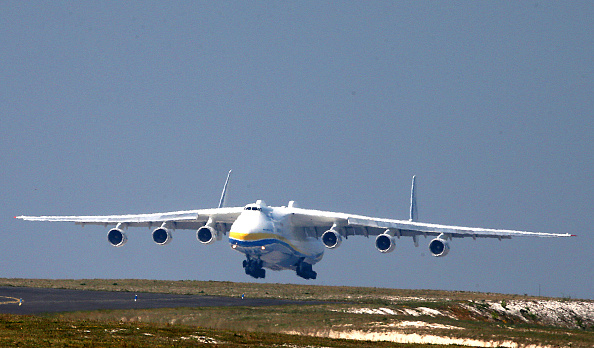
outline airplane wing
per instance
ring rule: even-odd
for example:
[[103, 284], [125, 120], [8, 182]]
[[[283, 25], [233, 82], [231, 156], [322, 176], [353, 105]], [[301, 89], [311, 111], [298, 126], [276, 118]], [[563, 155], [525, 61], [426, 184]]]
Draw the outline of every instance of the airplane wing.
[[99, 225], [106, 226], [122, 224], [127, 227], [157, 227], [165, 222], [169, 223], [176, 229], [190, 229], [195, 230], [205, 225], [210, 220], [214, 223], [225, 226], [221, 230], [224, 232], [228, 231], [230, 226], [240, 214], [243, 210], [242, 206], [241, 207], [219, 208], [171, 212], [146, 214], [113, 215], [97, 216], [17, 216], [14, 218], [30, 221], [72, 222], [81, 225]]
[[116, 228], [125, 227], [158, 227], [165, 223], [167, 224], [167, 228], [176, 229], [191, 229], [196, 230], [207, 224], [223, 233], [228, 232], [232, 224], [243, 211], [243, 207], [238, 207], [230, 208], [224, 207], [227, 189], [232, 171], [229, 170], [222, 192], [218, 208], [160, 213], [144, 214], [116, 215], [94, 216], [15, 216], [15, 218], [30, 221], [73, 222], [80, 225], [102, 225], [106, 227], [110, 225], [116, 225]]
[[431, 235], [436, 236], [442, 234], [452, 238], [462, 238], [466, 237], [479, 238], [496, 238], [501, 239], [506, 238], [526, 236], [537, 237], [569, 237], [574, 235], [568, 234], [535, 232], [501, 229], [480, 228], [455, 226], [399, 220], [359, 217], [350, 217], [348, 220], [349, 225], [382, 230], [391, 229], [399, 231], [401, 235], [405, 236], [422, 235]]
[[437, 236], [442, 235], [448, 238], [462, 238], [466, 237], [479, 238], [488, 238], [509, 239], [513, 237], [529, 236], [534, 237], [569, 237], [574, 235], [566, 233], [549, 233], [496, 229], [453, 226], [412, 221], [379, 218], [333, 212], [295, 208], [292, 215], [292, 220], [295, 225], [304, 228], [305, 232], [312, 236], [319, 237], [326, 231], [333, 227], [341, 236], [346, 237], [353, 235], [373, 236], [384, 234], [388, 229], [395, 237], [406, 236], [415, 237], [420, 235], [425, 236]]

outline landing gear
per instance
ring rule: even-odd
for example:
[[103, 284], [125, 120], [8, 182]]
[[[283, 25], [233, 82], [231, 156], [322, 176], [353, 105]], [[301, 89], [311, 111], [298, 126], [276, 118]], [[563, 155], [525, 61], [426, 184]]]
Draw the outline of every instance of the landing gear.
[[257, 259], [256, 260], [247, 258], [249, 259], [243, 261], [243, 265], [246, 274], [251, 276], [257, 279], [260, 278], [265, 278], [265, 271], [262, 267], [262, 261]]
[[296, 272], [298, 276], [303, 278], [306, 279], [316, 279], [317, 275], [317, 273], [316, 272], [312, 270], [312, 265], [308, 263], [301, 261], [297, 264]]

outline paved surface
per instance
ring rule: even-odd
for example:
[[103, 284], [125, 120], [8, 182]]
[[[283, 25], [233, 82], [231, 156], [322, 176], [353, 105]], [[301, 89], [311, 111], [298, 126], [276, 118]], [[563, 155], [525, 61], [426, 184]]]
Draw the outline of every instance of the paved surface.
[[[120, 292], [72, 290], [43, 288], [9, 287], [0, 287], [0, 313], [21, 314], [37, 314], [49, 312], [58, 312], [105, 309], [136, 309], [159, 308], [194, 307], [252, 306], [269, 306], [293, 304], [304, 302], [282, 300], [221, 297], [192, 295]], [[137, 294], [137, 301], [133, 300]], [[307, 302], [312, 305], [315, 302]]]

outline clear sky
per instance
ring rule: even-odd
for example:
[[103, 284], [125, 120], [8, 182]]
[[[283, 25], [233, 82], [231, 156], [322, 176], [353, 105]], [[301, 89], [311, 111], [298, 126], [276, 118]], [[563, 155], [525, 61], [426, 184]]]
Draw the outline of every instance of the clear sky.
[[[0, 107], [1, 277], [62, 278], [131, 278], [220, 280], [458, 290], [594, 298], [593, 248], [594, 94], [594, 6], [591, 1], [436, 2], [346, 1], [65, 2], [1, 1], [0, 6]], [[194, 231], [176, 231], [173, 242], [164, 247], [153, 244], [149, 229], [130, 229], [128, 244], [113, 249], [106, 241], [107, 228], [69, 224], [25, 222], [11, 218], [16, 215], [75, 215], [141, 213], [216, 207], [227, 170], [234, 169], [227, 205], [238, 207], [262, 198], [270, 205], [285, 205], [295, 199], [301, 207], [393, 218], [407, 218], [411, 176], [418, 175], [419, 220], [435, 223], [578, 234], [574, 239], [519, 238], [510, 240], [453, 240], [448, 257], [432, 258], [424, 238], [417, 249], [410, 238], [399, 239], [395, 253], [384, 255], [375, 250], [373, 239], [350, 238], [316, 265], [318, 280], [304, 281], [291, 272], [268, 272], [266, 280], [254, 280], [243, 273], [242, 256], [223, 241], [207, 247], [196, 242]]]

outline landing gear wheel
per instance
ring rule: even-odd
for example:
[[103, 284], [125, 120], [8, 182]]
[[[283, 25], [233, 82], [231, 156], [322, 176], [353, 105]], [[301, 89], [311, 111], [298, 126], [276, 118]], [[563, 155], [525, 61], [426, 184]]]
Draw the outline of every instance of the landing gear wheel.
[[297, 275], [305, 279], [315, 279], [317, 278], [317, 274], [316, 272], [312, 270], [312, 265], [308, 263], [301, 261], [297, 266], [296, 271]]
[[251, 259], [247, 258], [249, 259], [243, 261], [243, 265], [246, 274], [251, 276], [257, 279], [260, 278], [265, 278], [265, 271], [262, 267], [262, 261], [257, 259], [255, 260]]

